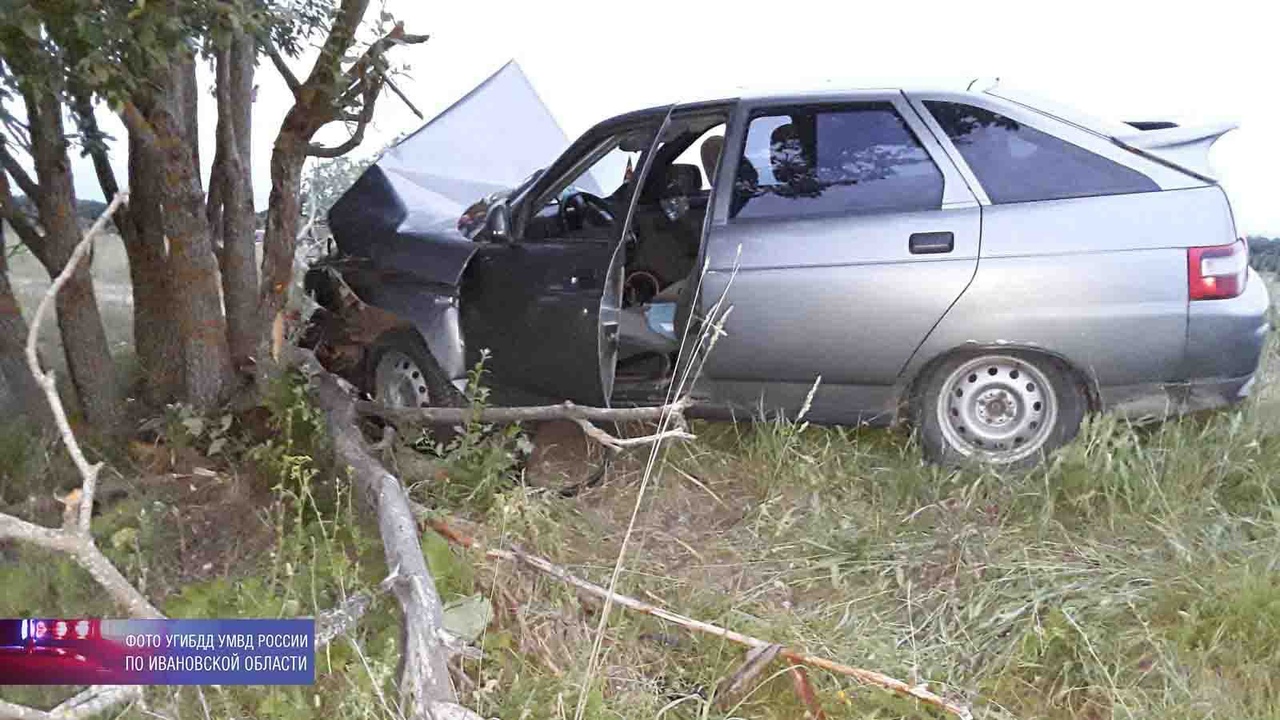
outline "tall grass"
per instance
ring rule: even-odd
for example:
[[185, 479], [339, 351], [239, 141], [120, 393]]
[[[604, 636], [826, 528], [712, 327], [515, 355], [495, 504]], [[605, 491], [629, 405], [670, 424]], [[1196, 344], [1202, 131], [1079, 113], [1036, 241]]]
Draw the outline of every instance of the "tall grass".
[[[913, 440], [903, 431], [811, 427], [780, 419], [751, 425], [698, 424], [695, 444], [673, 447], [640, 515], [618, 589], [748, 633], [932, 686], [967, 700], [988, 717], [1276, 717], [1280, 708], [1280, 399], [1272, 374], [1279, 358], [1271, 347], [1257, 397], [1239, 408], [1139, 427], [1107, 415], [1088, 419], [1079, 438], [1040, 467], [1024, 472], [939, 468], [923, 464]], [[742, 662], [742, 649], [665, 627], [652, 618], [615, 615], [606, 632], [600, 685], [587, 697], [585, 717], [679, 717], [793, 718], [803, 713], [786, 677], [772, 680], [735, 708], [720, 708], [711, 697], [717, 682]], [[587, 670], [594, 611], [555, 583], [495, 570], [480, 583], [527, 602], [525, 626], [506, 629], [511, 647], [492, 648], [486, 671], [501, 689], [499, 707], [527, 717], [571, 717]], [[607, 580], [629, 521], [638, 463], [605, 487], [569, 501], [531, 491], [507, 494], [488, 517], [502, 516], [507, 533], [601, 583]], [[844, 679], [813, 673], [829, 717], [919, 717], [931, 712]], [[550, 647], [556, 671], [540, 658]]]

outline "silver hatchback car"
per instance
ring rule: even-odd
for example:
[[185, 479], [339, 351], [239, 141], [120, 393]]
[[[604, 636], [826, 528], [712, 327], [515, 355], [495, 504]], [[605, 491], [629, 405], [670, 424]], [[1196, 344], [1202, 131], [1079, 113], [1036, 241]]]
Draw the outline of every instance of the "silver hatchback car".
[[[601, 122], [529, 178], [503, 189], [454, 181], [447, 192], [433, 186], [432, 159], [414, 154], [414, 143], [450, 120], [451, 109], [382, 157], [333, 208], [329, 217], [338, 251], [315, 265], [306, 282], [323, 307], [309, 334], [312, 344], [385, 403], [413, 406], [458, 402], [465, 371], [484, 355], [489, 382], [507, 401], [564, 400], [621, 405], [662, 403], [684, 378], [699, 410], [710, 415], [796, 414], [829, 424], [913, 420], [929, 460], [1016, 464], [1032, 461], [1074, 437], [1086, 412], [1110, 410], [1147, 417], [1230, 404], [1249, 394], [1268, 328], [1269, 292], [1250, 268], [1226, 195], [1207, 170], [1207, 148], [1232, 126], [1193, 129], [1162, 122], [1108, 124], [992, 88], [984, 91], [874, 90], [739, 98], [642, 110]], [[347, 295], [381, 312], [377, 336], [352, 332]], [[356, 354], [337, 347], [360, 335]]]

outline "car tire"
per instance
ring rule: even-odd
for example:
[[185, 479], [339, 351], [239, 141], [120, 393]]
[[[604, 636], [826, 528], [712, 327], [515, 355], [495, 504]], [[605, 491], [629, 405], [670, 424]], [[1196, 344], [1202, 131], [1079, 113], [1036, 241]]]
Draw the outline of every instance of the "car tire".
[[366, 389], [375, 401], [394, 407], [408, 408], [427, 407], [461, 407], [467, 404], [466, 398], [447, 378], [431, 354], [419, 333], [410, 327], [385, 332], [368, 349], [366, 371]]
[[1076, 436], [1089, 405], [1084, 387], [1064, 363], [1043, 355], [1013, 351], [958, 353], [935, 366], [920, 383], [913, 402], [918, 434], [926, 460], [947, 466], [974, 463], [1014, 468], [1032, 466]]

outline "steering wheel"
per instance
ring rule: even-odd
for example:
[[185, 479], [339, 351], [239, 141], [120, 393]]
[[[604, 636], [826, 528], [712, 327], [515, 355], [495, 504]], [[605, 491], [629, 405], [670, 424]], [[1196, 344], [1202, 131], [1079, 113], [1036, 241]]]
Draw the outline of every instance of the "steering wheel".
[[588, 226], [606, 228], [611, 227], [616, 223], [612, 208], [604, 199], [586, 192], [576, 192], [562, 199], [558, 210], [559, 222], [564, 232], [574, 232]]

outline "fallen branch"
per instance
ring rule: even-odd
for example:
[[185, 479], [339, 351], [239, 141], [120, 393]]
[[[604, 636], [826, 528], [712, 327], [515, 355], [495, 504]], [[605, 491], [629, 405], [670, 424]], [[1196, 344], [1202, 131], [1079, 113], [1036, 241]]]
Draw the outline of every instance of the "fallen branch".
[[749, 650], [743, 663], [735, 672], [725, 678], [718, 684], [714, 695], [717, 706], [723, 710], [732, 708], [736, 702], [761, 683], [760, 677], [769, 664], [773, 662], [782, 648], [780, 645], [774, 644], [761, 648], [753, 648]]
[[143, 695], [143, 688], [139, 686], [91, 686], [60, 704], [50, 711], [44, 711], [0, 700], [0, 717], [9, 720], [85, 720], [97, 716], [106, 710], [119, 705], [140, 700]]
[[354, 401], [337, 377], [324, 370], [312, 355], [299, 350], [299, 365], [315, 389], [317, 402], [324, 414], [338, 465], [349, 468], [363, 499], [375, 511], [388, 567], [396, 568], [392, 589], [401, 605], [404, 627], [404, 645], [400, 689], [407, 703], [406, 716], [412, 718], [474, 718], [478, 717], [456, 704], [456, 696], [450, 681], [448, 662], [451, 652], [443, 624], [443, 608], [422, 552], [416, 522], [407, 492], [400, 480], [386, 470], [367, 448], [358, 425]]
[[356, 626], [372, 604], [376, 596], [390, 591], [400, 579], [398, 567], [371, 592], [361, 591], [353, 594], [339, 605], [317, 615], [315, 619], [315, 647], [318, 651], [327, 645], [336, 637], [349, 631]]
[[[519, 407], [456, 408], [395, 408], [373, 402], [361, 401], [356, 404], [357, 411], [363, 414], [378, 417], [397, 425], [421, 425], [454, 426], [472, 422], [503, 424], [560, 420], [570, 420], [579, 425], [587, 438], [599, 444], [615, 456], [630, 448], [653, 445], [666, 440], [694, 440], [696, 436], [688, 432], [683, 412], [692, 402], [686, 397], [668, 405], [652, 407], [620, 408], [602, 408], [577, 405], [568, 401], [555, 405]], [[674, 428], [642, 436], [619, 438], [598, 427], [594, 422], [614, 422], [659, 421], [665, 413], [670, 413], [668, 421]]]
[[674, 429], [637, 437], [619, 438], [612, 435], [585, 419], [576, 418], [575, 422], [582, 428], [586, 436], [600, 444], [613, 453], [617, 454], [628, 448], [658, 443], [668, 439], [693, 440], [696, 436], [684, 430]]
[[95, 238], [119, 207], [127, 201], [128, 193], [117, 193], [108, 206], [85, 234], [60, 272], [42, 298], [33, 317], [25, 348], [28, 365], [37, 383], [44, 392], [63, 440], [83, 480], [79, 521], [79, 533], [88, 536], [97, 477], [102, 467], [102, 463], [90, 464], [85, 457], [72, 431], [59, 395], [52, 371], [45, 372], [41, 369], [37, 349], [40, 325], [58, 293], [69, 281], [81, 262], [89, 253]]
[[[527, 553], [515, 546], [508, 549], [482, 549], [474, 539], [453, 529], [444, 521], [427, 517], [426, 523], [447, 539], [462, 546], [484, 551], [486, 558], [512, 561], [545, 574], [588, 594], [694, 631], [718, 637], [758, 650], [770, 649], [773, 643], [672, 612], [657, 606], [607, 589], [571, 574], [568, 570], [545, 559]], [[968, 707], [947, 699], [929, 690], [924, 684], [912, 685], [879, 672], [855, 667], [783, 647], [776, 655], [795, 664], [813, 667], [849, 677], [912, 698], [966, 720], [971, 720], [972, 712]]]
[[583, 420], [595, 422], [657, 421], [666, 413], [682, 418], [684, 411], [690, 407], [692, 401], [686, 397], [664, 406], [624, 408], [602, 408], [578, 405], [571, 402], [544, 406], [516, 407], [491, 407], [478, 410], [467, 408], [393, 408], [375, 402], [361, 401], [356, 403], [356, 411], [364, 415], [375, 416], [398, 425], [458, 425], [473, 421], [488, 423], [513, 423], [555, 420]]
[[[87, 571], [102, 588], [132, 617], [150, 619], [163, 618], [162, 614], [131, 584], [96, 546], [90, 527], [95, 492], [102, 463], [89, 463], [71, 428], [52, 373], [41, 369], [37, 351], [40, 328], [56, 296], [91, 250], [93, 241], [119, 207], [127, 201], [127, 193], [118, 193], [76, 246], [66, 264], [43, 296], [32, 319], [25, 349], [28, 366], [48, 402], [61, 438], [82, 478], [82, 488], [68, 496], [68, 506], [62, 529], [55, 529], [37, 525], [7, 514], [0, 514], [0, 540], [18, 540], [68, 555]], [[0, 700], [0, 717], [21, 720], [75, 720], [92, 717], [120, 704], [141, 699], [141, 687], [95, 686], [84, 690], [48, 712]]]

